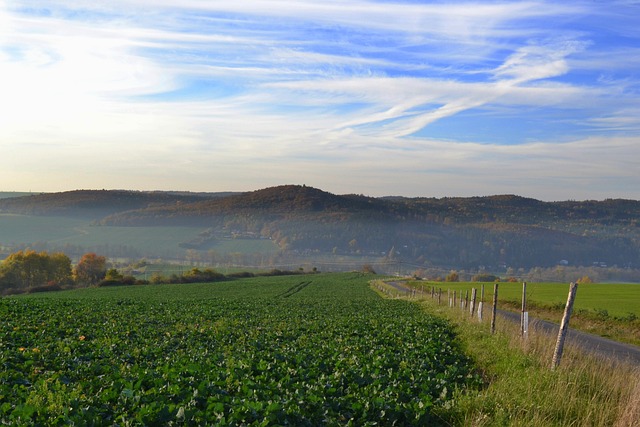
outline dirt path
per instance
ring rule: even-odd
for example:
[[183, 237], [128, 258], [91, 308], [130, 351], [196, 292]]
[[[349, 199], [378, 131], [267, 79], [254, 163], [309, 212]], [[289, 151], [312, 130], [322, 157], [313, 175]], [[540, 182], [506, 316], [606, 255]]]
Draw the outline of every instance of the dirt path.
[[[566, 344], [573, 344], [579, 347], [584, 351], [605, 358], [607, 358], [640, 366], [640, 347], [629, 344], [619, 342], [595, 335], [575, 330], [569, 328], [566, 340]], [[529, 324], [531, 329], [535, 329], [553, 336], [557, 335], [559, 328], [558, 324], [540, 319], [530, 318]], [[516, 313], [504, 310], [497, 310], [498, 315], [506, 319], [519, 323], [520, 321], [520, 313]], [[400, 291], [405, 292], [409, 290], [401, 281], [384, 282]]]

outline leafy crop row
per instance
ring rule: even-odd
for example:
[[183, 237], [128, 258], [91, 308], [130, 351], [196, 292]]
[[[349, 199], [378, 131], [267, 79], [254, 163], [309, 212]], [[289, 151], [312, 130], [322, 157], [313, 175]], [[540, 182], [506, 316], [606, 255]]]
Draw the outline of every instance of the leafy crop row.
[[419, 308], [403, 301], [382, 300], [369, 290], [365, 279], [355, 275], [320, 275], [303, 277], [260, 278], [227, 283], [86, 290], [0, 300], [0, 351], [4, 365], [0, 375], [0, 421], [11, 424], [76, 425], [162, 425], [184, 423], [188, 425], [302, 425], [445, 424], [454, 389], [475, 383], [467, 360], [459, 351], [449, 324], [420, 312]]

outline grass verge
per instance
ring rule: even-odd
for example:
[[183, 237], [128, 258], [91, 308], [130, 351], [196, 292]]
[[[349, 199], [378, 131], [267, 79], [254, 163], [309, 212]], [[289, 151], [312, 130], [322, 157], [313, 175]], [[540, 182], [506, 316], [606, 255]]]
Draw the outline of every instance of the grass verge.
[[[578, 348], [566, 345], [561, 366], [552, 372], [550, 366], [555, 343], [555, 336], [549, 336], [542, 332], [531, 330], [527, 339], [523, 340], [519, 335], [519, 324], [497, 319], [496, 334], [491, 334], [487, 309], [484, 323], [480, 323], [466, 311], [448, 307], [443, 299], [442, 306], [427, 296], [423, 299], [413, 298], [430, 313], [446, 318], [457, 326], [457, 333], [464, 349], [474, 360], [478, 371], [484, 379], [484, 387], [474, 390], [467, 390], [459, 394], [455, 402], [455, 425], [478, 426], [602, 426], [628, 427], [640, 425], [640, 371], [638, 367], [595, 358], [584, 354]], [[394, 297], [395, 290], [388, 288], [387, 296]], [[406, 297], [404, 292], [398, 294]]]

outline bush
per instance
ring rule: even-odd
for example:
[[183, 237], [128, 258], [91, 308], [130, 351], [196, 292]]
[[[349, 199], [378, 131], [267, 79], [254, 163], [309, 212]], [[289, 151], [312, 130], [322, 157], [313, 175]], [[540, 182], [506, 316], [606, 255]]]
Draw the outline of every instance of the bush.
[[474, 282], [494, 282], [499, 281], [499, 277], [491, 274], [484, 273], [482, 274], [478, 274], [473, 276], [471, 280]]
[[46, 284], [48, 285], [37, 286], [31, 287], [27, 292], [29, 293], [44, 292], [59, 291], [63, 289], [62, 287], [56, 284]]
[[97, 283], [98, 288], [99, 287], [103, 287], [118, 286], [123, 286], [124, 284], [123, 282], [119, 280], [109, 279], [104, 279]]
[[255, 277], [255, 274], [250, 272], [235, 272], [237, 273], [233, 273], [227, 274], [228, 279], [229, 278], [248, 278]]
[[366, 274], [376, 274], [376, 273], [372, 265], [368, 264], [366, 264], [362, 266], [362, 272]]

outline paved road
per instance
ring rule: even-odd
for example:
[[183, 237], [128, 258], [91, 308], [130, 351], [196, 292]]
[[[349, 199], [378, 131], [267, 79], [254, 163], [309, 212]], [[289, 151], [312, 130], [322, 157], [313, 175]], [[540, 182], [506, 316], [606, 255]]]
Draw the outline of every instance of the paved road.
[[[570, 344], [575, 344], [587, 352], [606, 358], [610, 358], [614, 360], [640, 365], [640, 347], [629, 344], [622, 343], [595, 335], [575, 330], [569, 328], [567, 334], [565, 345]], [[529, 323], [530, 329], [535, 329], [553, 335], [557, 336], [559, 328], [558, 324], [540, 319], [530, 318]], [[520, 322], [520, 313], [516, 313], [503, 310], [497, 310], [498, 315], [518, 323]], [[408, 288], [400, 281], [388, 281], [387, 284], [400, 291], [407, 291]]]
[[[571, 343], [577, 345], [585, 351], [600, 356], [634, 364], [640, 365], [640, 347], [612, 340], [599, 336], [568, 328], [565, 345]], [[530, 318], [529, 327], [538, 330], [557, 337], [559, 329], [559, 325], [545, 320]], [[502, 310], [498, 310], [498, 314], [503, 317], [518, 323], [520, 322], [520, 313], [516, 313]]]

